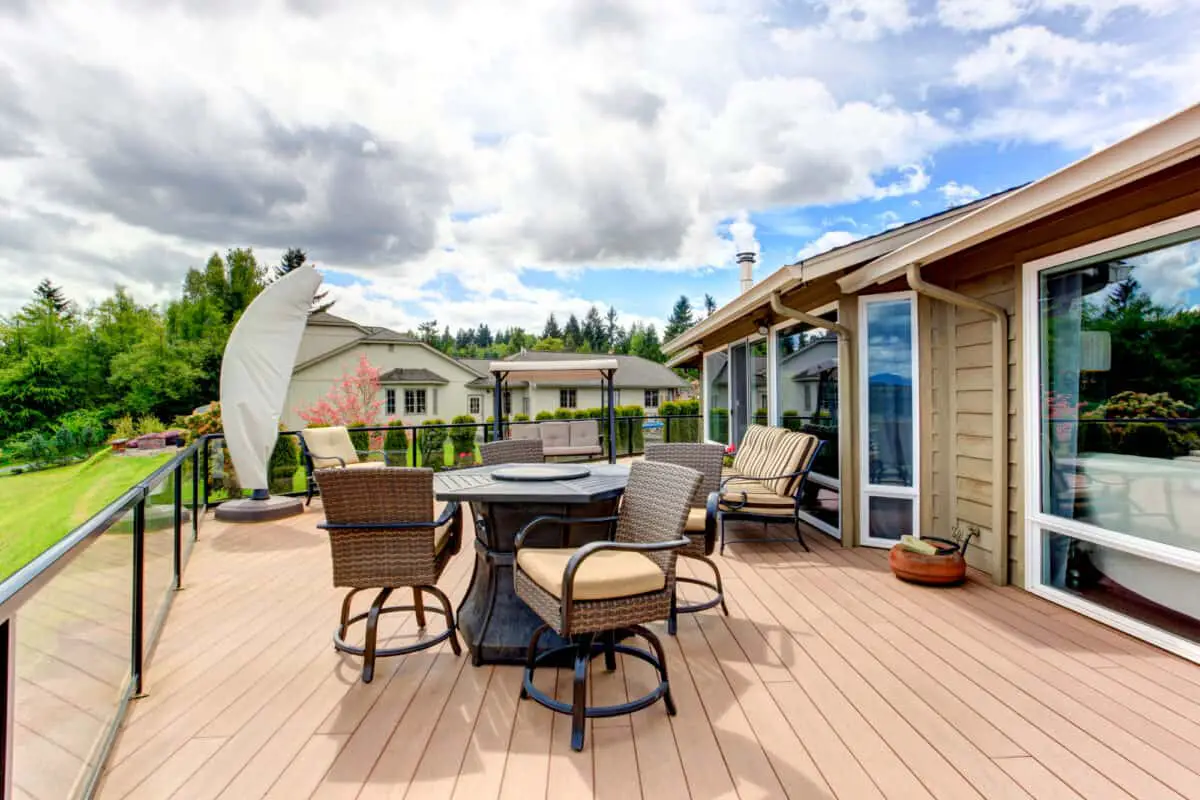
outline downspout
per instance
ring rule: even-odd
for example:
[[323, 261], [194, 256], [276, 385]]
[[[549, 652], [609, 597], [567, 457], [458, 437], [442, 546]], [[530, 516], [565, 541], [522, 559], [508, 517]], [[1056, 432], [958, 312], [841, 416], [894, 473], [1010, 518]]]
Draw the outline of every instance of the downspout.
[[920, 276], [921, 265], [915, 261], [907, 266], [906, 274], [908, 286], [916, 293], [953, 305], [972, 309], [989, 315], [993, 320], [992, 360], [995, 377], [992, 404], [992, 431], [993, 445], [992, 468], [993, 501], [992, 506], [992, 529], [997, 539], [996, 555], [993, 560], [992, 579], [994, 584], [1003, 585], [1008, 582], [1008, 568], [1009, 548], [1007, 523], [1008, 511], [1008, 478], [1007, 474], [1008, 452], [1008, 313], [999, 306], [927, 282]]
[[840, 324], [821, 317], [797, 310], [783, 305], [778, 292], [773, 292], [770, 297], [770, 308], [778, 315], [802, 322], [815, 327], [836, 332], [840, 336], [849, 340], [851, 336], [851, 330]]

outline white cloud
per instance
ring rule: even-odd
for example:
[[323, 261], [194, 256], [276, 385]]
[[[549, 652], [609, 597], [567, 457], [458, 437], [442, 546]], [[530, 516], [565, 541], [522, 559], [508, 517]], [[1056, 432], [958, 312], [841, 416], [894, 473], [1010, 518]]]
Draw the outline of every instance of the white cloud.
[[951, 180], [936, 189], [942, 196], [948, 206], [956, 206], [965, 204], [981, 197], [982, 193], [971, 184], [960, 184], [955, 181]]
[[862, 238], [866, 234], [842, 230], [834, 230], [825, 232], [799, 249], [796, 254], [796, 260], [801, 261], [823, 253], [833, 249], [847, 245]]
[[1010, 25], [1034, 15], [1046, 16], [1055, 13], [1082, 19], [1086, 32], [1095, 33], [1120, 12], [1153, 17], [1163, 15], [1183, 6], [1186, 0], [937, 0], [936, 16], [939, 23], [949, 28], [964, 31], [990, 30]]
[[991, 36], [987, 44], [957, 62], [954, 66], [954, 78], [960, 86], [982, 89], [992, 89], [1018, 86], [1026, 96], [1041, 99], [1060, 97], [1075, 90], [1074, 78], [1080, 74], [1102, 74], [1119, 71], [1129, 55], [1129, 49], [1118, 45], [1083, 41], [1060, 35], [1042, 26], [1021, 26]]
[[908, 0], [829, 0], [825, 5], [828, 14], [827, 24], [836, 35], [852, 41], [874, 41], [886, 35], [902, 33], [916, 24], [916, 19], [910, 10]]
[[1032, 0], [937, 0], [936, 15], [938, 20], [943, 26], [962, 31], [977, 31], [994, 29], [1014, 23], [1023, 18], [1033, 5]]

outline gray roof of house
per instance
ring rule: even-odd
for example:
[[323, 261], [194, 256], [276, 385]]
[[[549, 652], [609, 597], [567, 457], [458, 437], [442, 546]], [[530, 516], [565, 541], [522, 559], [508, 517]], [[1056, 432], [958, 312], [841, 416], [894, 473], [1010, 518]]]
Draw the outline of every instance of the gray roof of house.
[[307, 324], [352, 327], [358, 328], [362, 327], [350, 320], [329, 313], [325, 311], [319, 311], [309, 315]]
[[426, 368], [395, 368], [380, 375], [379, 379], [380, 383], [387, 384], [392, 383], [449, 384], [447, 379]]
[[[614, 388], [687, 388], [687, 383], [668, 367], [638, 356], [535, 351], [527, 351], [502, 359], [506, 361], [576, 361], [598, 359], [616, 359], [619, 365], [615, 377]], [[547, 380], [538, 384], [544, 386], [585, 386], [598, 385], [600, 380], [583, 380], [555, 381], [549, 375]], [[467, 366], [486, 375], [491, 361], [482, 359], [459, 359]], [[467, 385], [473, 388], [489, 388], [494, 386], [494, 377], [489, 376], [472, 381]], [[507, 386], [514, 388], [528, 386], [527, 381], [510, 381]]]

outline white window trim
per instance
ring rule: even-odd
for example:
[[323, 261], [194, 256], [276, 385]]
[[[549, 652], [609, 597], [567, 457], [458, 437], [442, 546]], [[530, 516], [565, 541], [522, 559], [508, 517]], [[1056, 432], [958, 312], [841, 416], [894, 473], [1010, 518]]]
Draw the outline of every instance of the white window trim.
[[1030, 592], [1195, 662], [1200, 662], [1200, 645], [1100, 605], [1042, 583], [1042, 532], [1048, 530], [1195, 572], [1200, 572], [1200, 553], [1044, 513], [1040, 510], [1042, 476], [1040, 408], [1040, 274], [1046, 270], [1185, 231], [1200, 226], [1200, 210], [1028, 262], [1023, 265], [1022, 329], [1023, 349], [1023, 391], [1025, 482], [1024, 488], [1025, 588]]
[[[860, 296], [858, 305], [857, 372], [860, 396], [857, 410], [859, 435], [858, 460], [860, 487], [857, 500], [859, 504], [859, 543], [867, 546], [890, 547], [897, 540], [869, 537], [870, 498], [875, 497], [911, 499], [913, 507], [912, 535], [919, 539], [921, 534], [920, 480], [921, 476], [920, 395], [919, 310], [915, 292], [905, 291]], [[912, 421], [913, 429], [912, 452], [912, 487], [877, 485], [869, 483], [869, 430], [868, 351], [870, 338], [867, 322], [868, 308], [874, 304], [907, 299], [911, 309], [911, 327]], [[839, 415], [842, 406], [839, 398]]]

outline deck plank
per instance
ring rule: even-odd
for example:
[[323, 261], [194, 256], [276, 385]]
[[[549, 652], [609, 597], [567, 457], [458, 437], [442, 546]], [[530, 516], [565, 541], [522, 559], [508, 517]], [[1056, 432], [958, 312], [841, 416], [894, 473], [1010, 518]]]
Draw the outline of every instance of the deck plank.
[[[725, 579], [730, 615], [714, 610], [682, 617], [677, 638], [659, 624], [679, 715], [671, 718], [659, 704], [629, 717], [590, 721], [584, 752], [570, 751], [570, 718], [517, 698], [522, 670], [512, 667], [475, 668], [443, 644], [432, 650], [379, 662], [375, 683], [361, 684], [356, 659], [334, 653], [329, 644], [341, 597], [332, 587], [318, 503], [301, 517], [251, 529], [202, 521], [201, 535], [147, 673], [148, 697], [135, 701], [107, 766], [97, 797], [230, 798], [558, 798], [893, 798], [1176, 798], [1200, 796], [1200, 668], [1015, 589], [973, 579], [963, 588], [938, 592], [900, 584], [888, 573], [885, 552], [847, 548], [810, 533], [811, 552], [780, 544], [739, 544], [716, 559]], [[60, 720], [96, 718], [102, 685], [119, 676], [120, 584], [112, 579], [123, 553], [95, 553], [93, 570], [69, 582], [37, 617], [27, 655], [53, 667], [25, 686], [29, 704], [16, 741], [16, 756], [76, 769], [90, 739], [62, 735]], [[614, 674], [592, 662], [591, 702], [618, 702], [647, 692], [658, 680], [649, 664], [621, 656]], [[466, 547], [448, 568], [441, 585], [456, 603], [467, 586], [473, 555]], [[18, 780], [16, 796], [59, 797], [57, 782]], [[570, 691], [570, 674], [539, 670], [538, 685], [562, 697]], [[73, 662], [96, 653], [86, 670], [47, 656], [59, 630]], [[412, 614], [385, 616], [384, 635], [412, 635]], [[109, 590], [113, 592], [83, 615], [73, 613], [78, 595]], [[704, 565], [681, 563], [680, 574], [706, 576]], [[699, 600], [706, 592], [686, 585], [682, 596]]]

